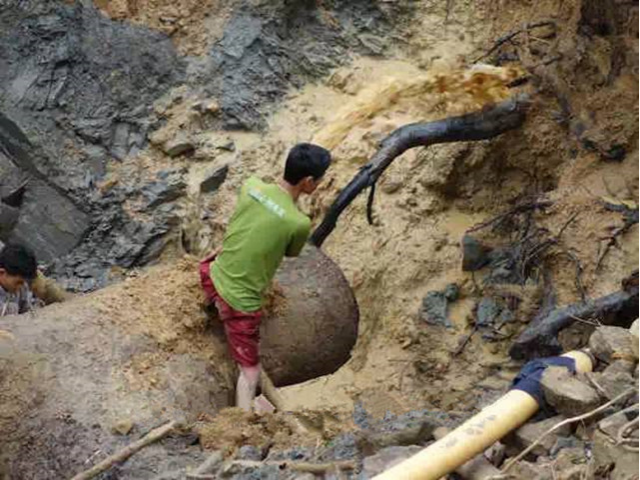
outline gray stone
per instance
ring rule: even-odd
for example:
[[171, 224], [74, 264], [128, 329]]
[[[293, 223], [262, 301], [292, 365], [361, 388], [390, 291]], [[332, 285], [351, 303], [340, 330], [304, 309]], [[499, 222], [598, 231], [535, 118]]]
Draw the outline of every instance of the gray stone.
[[228, 165], [224, 165], [224, 166], [216, 168], [212, 172], [208, 174], [206, 179], [200, 183], [200, 193], [211, 193], [217, 191], [224, 182], [226, 180], [229, 168]]
[[[558, 423], [566, 418], [560, 415], [537, 422], [526, 424], [515, 431], [515, 438], [520, 447], [524, 449], [528, 447], [532, 444], [545, 432]], [[560, 436], [568, 435], [572, 432], [570, 425], [565, 425], [551, 434], [547, 435], [532, 451], [533, 455], [542, 456], [548, 455]]]
[[600, 469], [609, 469], [612, 464], [613, 468], [608, 477], [613, 480], [630, 480], [638, 477], [638, 467], [639, 457], [638, 452], [629, 451], [619, 445], [616, 445], [610, 436], [601, 431], [595, 430], [592, 441], [592, 452], [595, 470]]
[[236, 458], [240, 460], [245, 460], [262, 461], [262, 454], [260, 450], [256, 447], [251, 445], [243, 445], [238, 451]]
[[598, 424], [598, 429], [607, 435], [612, 438], [616, 438], [619, 430], [623, 425], [638, 417], [638, 407], [632, 406], [633, 407], [628, 407], [601, 420]]
[[[105, 282], [110, 267], [116, 263], [107, 255], [114, 243], [112, 232], [122, 231], [123, 225], [130, 220], [122, 205], [124, 199], [96, 189], [94, 184], [106, 172], [106, 162], [132, 155], [144, 148], [149, 127], [155, 120], [150, 107], [154, 101], [184, 78], [185, 69], [169, 38], [150, 29], [127, 22], [111, 21], [89, 2], [62, 3], [26, 0], [4, 4], [0, 16], [0, 52], [0, 149], [0, 164], [6, 157], [16, 173], [8, 172], [0, 165], [0, 175], [3, 186], [14, 185], [30, 176], [30, 190], [9, 239], [28, 244], [50, 268], [48, 272], [82, 289], [92, 288]], [[75, 271], [78, 265], [92, 264], [84, 271], [91, 276], [79, 278]]]
[[447, 327], [452, 327], [453, 325], [449, 319], [447, 314], [449, 302], [454, 301], [458, 298], [459, 292], [459, 287], [454, 284], [448, 284], [443, 291], [431, 291], [423, 298], [420, 316], [425, 322], [435, 325], [443, 325]]
[[478, 326], [487, 327], [493, 326], [496, 324], [502, 310], [499, 304], [494, 299], [486, 297], [483, 297], [478, 304], [476, 315], [476, 323]]
[[[32, 249], [40, 262], [49, 262], [64, 255], [75, 247], [84, 237], [90, 226], [89, 216], [58, 190], [38, 178], [32, 178], [21, 191], [23, 195], [18, 199], [13, 199], [11, 194], [18, 187], [24, 184], [24, 172], [14, 164], [17, 160], [15, 156], [11, 159], [0, 153], [0, 177], [2, 181], [1, 196], [14, 205], [8, 205], [4, 202], [0, 202], [0, 239], [24, 244]], [[11, 129], [16, 130], [17, 126], [10, 123], [7, 118], [3, 123], [0, 117], [0, 152], [8, 137], [3, 137]], [[25, 155], [27, 163], [32, 148], [28, 142], [15, 147], [15, 155]], [[14, 131], [14, 135], [20, 138], [21, 133]]]
[[607, 372], [608, 371], [599, 372], [590, 374], [590, 377], [603, 389], [605, 397], [610, 400], [621, 394], [631, 388], [637, 380], [629, 373], [625, 371], [620, 371], [616, 370]]
[[248, 461], [236, 461], [225, 464], [219, 474], [223, 478], [231, 478], [235, 480], [279, 480], [281, 477], [278, 465], [266, 465], [258, 462]]
[[363, 462], [363, 468], [359, 478], [364, 480], [371, 478], [377, 475], [421, 451], [423, 449], [418, 446], [393, 446], [382, 449], [374, 455], [365, 458]]
[[589, 340], [589, 347], [592, 352], [599, 360], [610, 363], [616, 359], [624, 359], [638, 361], [638, 340], [628, 329], [614, 326], [601, 326], [592, 334]]
[[603, 374], [608, 375], [612, 374], [625, 373], [633, 374], [635, 370], [637, 363], [633, 361], [621, 359], [613, 362], [603, 370]]
[[73, 249], [83, 238], [90, 225], [88, 216], [77, 207], [68, 199], [49, 186], [36, 179], [28, 185], [23, 204], [20, 208], [18, 217], [10, 233], [3, 240], [25, 244], [33, 250], [40, 262], [49, 262], [60, 257]]
[[549, 452], [551, 456], [556, 456], [561, 450], [568, 449], [580, 449], [584, 452], [585, 443], [573, 436], [559, 436]]
[[179, 135], [165, 142], [162, 147], [163, 150], [168, 156], [173, 157], [186, 154], [191, 153], [196, 149], [194, 143], [183, 135]]
[[547, 403], [551, 406], [559, 413], [570, 417], [579, 415], [595, 408], [599, 405], [600, 401], [597, 391], [589, 385], [572, 374], [565, 367], [555, 367], [553, 366], [546, 369], [542, 377], [541, 384]]
[[464, 235], [461, 242], [462, 254], [462, 267], [463, 271], [474, 271], [479, 270], [485, 266], [491, 261], [491, 257], [489, 255], [492, 249], [484, 245], [475, 238], [470, 235]]
[[516, 463], [509, 473], [512, 476], [517, 479], [538, 480], [552, 480], [553, 478], [549, 469], [541, 469], [539, 465], [523, 460]]
[[152, 208], [164, 203], [169, 202], [178, 198], [183, 195], [186, 187], [182, 172], [178, 171], [163, 171], [158, 174], [158, 180], [150, 183], [141, 188], [141, 192], [146, 200], [145, 208]]

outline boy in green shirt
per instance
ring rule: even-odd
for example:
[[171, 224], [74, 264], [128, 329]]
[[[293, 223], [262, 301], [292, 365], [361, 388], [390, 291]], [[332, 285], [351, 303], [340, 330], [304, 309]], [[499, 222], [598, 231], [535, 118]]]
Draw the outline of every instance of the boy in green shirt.
[[243, 185], [238, 198], [236, 209], [227, 228], [220, 253], [211, 255], [201, 262], [200, 269], [201, 281], [209, 302], [215, 305], [223, 322], [231, 354], [240, 367], [240, 373], [237, 384], [237, 406], [249, 411], [252, 405], [260, 375], [259, 352], [259, 333], [262, 298], [284, 256], [294, 257], [299, 255], [310, 233], [310, 219], [299, 211], [295, 203], [301, 194], [310, 194], [314, 192], [331, 162], [330, 152], [314, 144], [301, 143], [293, 147], [288, 154], [283, 177], [278, 184], [267, 184], [254, 177], [249, 178]]

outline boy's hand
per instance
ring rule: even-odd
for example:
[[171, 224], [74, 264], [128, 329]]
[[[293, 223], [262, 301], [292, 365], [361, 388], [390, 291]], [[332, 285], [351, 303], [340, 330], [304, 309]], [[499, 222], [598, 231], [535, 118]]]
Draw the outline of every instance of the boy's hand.
[[212, 251], [204, 258], [200, 261], [206, 262], [211, 260], [217, 256], [222, 252], [222, 246], [218, 247]]

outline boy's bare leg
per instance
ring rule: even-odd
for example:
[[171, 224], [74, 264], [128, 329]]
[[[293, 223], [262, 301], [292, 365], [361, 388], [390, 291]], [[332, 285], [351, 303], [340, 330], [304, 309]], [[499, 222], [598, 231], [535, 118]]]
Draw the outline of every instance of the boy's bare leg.
[[236, 391], [236, 405], [246, 411], [252, 411], [253, 404], [260, 376], [260, 364], [250, 367], [240, 366], [240, 373], [238, 379]]

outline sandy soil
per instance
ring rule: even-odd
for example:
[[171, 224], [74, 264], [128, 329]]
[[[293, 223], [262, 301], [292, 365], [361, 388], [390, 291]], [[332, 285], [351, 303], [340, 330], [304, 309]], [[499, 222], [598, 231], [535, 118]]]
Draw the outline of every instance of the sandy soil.
[[[551, 208], [535, 216], [536, 225], [557, 233], [574, 214], [578, 214], [563, 233], [561, 246], [578, 257], [583, 271], [581, 280], [589, 296], [596, 297], [618, 289], [619, 281], [638, 264], [638, 225], [619, 238], [596, 271], [597, 260], [612, 226], [620, 224], [620, 215], [604, 210], [601, 197], [638, 201], [637, 73], [625, 68], [611, 83], [601, 83], [613, 66], [613, 54], [597, 39], [576, 41], [581, 2], [544, 1], [526, 5], [507, 2], [451, 2], [453, 9], [447, 13], [444, 7], [423, 3], [414, 24], [407, 26], [407, 48], [399, 48], [395, 60], [358, 58], [323, 81], [292, 92], [270, 119], [268, 131], [263, 134], [198, 130], [197, 121], [185, 122], [180, 113], [188, 98], [169, 112], [165, 136], [180, 129], [198, 136], [203, 146], [188, 165], [191, 196], [185, 207], [184, 232], [193, 251], [202, 253], [219, 243], [233, 208], [237, 188], [250, 174], [273, 180], [279, 176], [287, 149], [297, 142], [314, 140], [331, 146], [335, 161], [317, 197], [302, 204], [316, 224], [339, 190], [373, 154], [378, 141], [399, 125], [470, 111], [513, 93], [504, 85], [527, 68], [536, 75], [523, 89], [531, 94], [533, 103], [525, 127], [493, 141], [436, 146], [407, 152], [385, 172], [375, 200], [375, 226], [366, 224], [364, 195], [353, 203], [324, 247], [345, 273], [356, 294], [361, 312], [360, 338], [351, 362], [334, 375], [284, 389], [291, 406], [352, 408], [355, 401], [367, 401], [376, 413], [421, 407], [468, 411], [500, 395], [519, 367], [506, 357], [510, 340], [488, 342], [474, 335], [459, 356], [453, 354], [471, 331], [475, 305], [482, 292], [481, 276], [462, 272], [459, 241], [467, 229], [534, 195], [555, 202]], [[554, 38], [527, 48], [523, 63], [501, 71], [483, 69], [482, 89], [475, 90], [474, 71], [465, 66], [488, 49], [496, 38], [541, 15], [555, 19], [561, 28]], [[424, 294], [453, 282], [461, 286], [461, 299], [452, 306], [453, 328], [425, 325], [417, 315]], [[552, 277], [559, 305], [576, 301], [575, 266], [567, 256], [559, 255], [545, 264]], [[598, 146], [601, 138], [624, 145], [627, 153], [623, 162], [603, 161], [600, 151], [586, 148], [572, 128], [582, 120]], [[208, 172], [229, 164], [229, 176], [215, 196], [200, 196], [196, 187]], [[529, 307], [520, 309], [516, 329], [522, 329], [536, 309], [540, 293], [523, 289], [522, 295], [532, 297]], [[155, 25], [147, 3], [127, 18]], [[153, 149], [142, 157], [150, 168], [167, 160]], [[233, 140], [236, 152], [218, 151], [205, 145]], [[540, 67], [533, 65], [548, 56], [560, 50], [563, 60]], [[184, 46], [189, 51], [189, 30], [202, 28], [185, 20]], [[571, 111], [563, 113], [562, 100], [567, 100]], [[202, 212], [213, 212], [209, 219], [202, 220]], [[637, 52], [637, 38], [628, 47]], [[592, 56], [579, 54], [589, 47]]]

